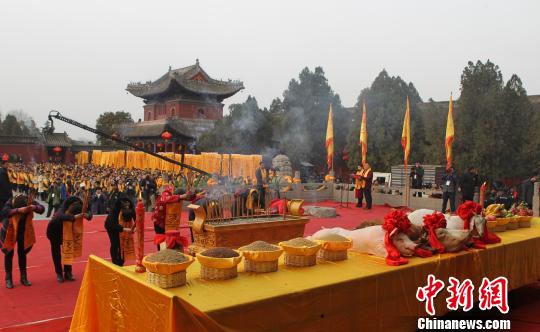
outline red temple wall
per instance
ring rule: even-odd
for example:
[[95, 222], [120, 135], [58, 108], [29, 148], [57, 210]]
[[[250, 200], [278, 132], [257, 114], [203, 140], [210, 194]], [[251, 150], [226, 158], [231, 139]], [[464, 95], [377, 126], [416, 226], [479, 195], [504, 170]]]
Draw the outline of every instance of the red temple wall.
[[144, 120], [147, 121], [178, 117], [179, 118], [204, 118], [213, 120], [217, 120], [223, 117], [223, 104], [211, 104], [195, 103], [180, 101], [168, 101], [170, 102], [149, 104], [144, 106]]
[[47, 155], [45, 149], [43, 145], [27, 144], [0, 144], [0, 156], [4, 154], [14, 154], [22, 156], [23, 162], [43, 162], [47, 161]]
[[[0, 157], [5, 153], [11, 155], [20, 155], [24, 163], [35, 162], [59, 161], [65, 163], [69, 164], [74, 162], [74, 155], [70, 148], [67, 149], [58, 155], [52, 152], [49, 156], [44, 145], [38, 144], [0, 144]], [[48, 160], [50, 156], [52, 159]]]

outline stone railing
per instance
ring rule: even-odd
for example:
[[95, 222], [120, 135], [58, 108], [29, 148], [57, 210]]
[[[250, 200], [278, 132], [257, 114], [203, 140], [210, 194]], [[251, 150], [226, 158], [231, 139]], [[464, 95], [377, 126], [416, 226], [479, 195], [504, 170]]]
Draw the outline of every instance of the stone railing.
[[[288, 199], [303, 199], [306, 203], [310, 203], [331, 200], [337, 203], [343, 203], [356, 204], [354, 185], [323, 183], [313, 183], [305, 184], [292, 184], [291, 189], [285, 192], [281, 192], [281, 198], [285, 197]], [[420, 189], [410, 189], [409, 207], [413, 210], [423, 208], [436, 210], [440, 211], [442, 207], [442, 190]], [[403, 187], [374, 186], [372, 192], [373, 204], [378, 205], [405, 206], [405, 191]], [[536, 182], [535, 185], [533, 201], [533, 210], [535, 216], [540, 216], [540, 182]], [[461, 194], [459, 191], [456, 196], [456, 207], [461, 203]], [[478, 193], [475, 193], [475, 201], [478, 201]], [[449, 203], [447, 208], [450, 208]], [[422, 194], [421, 198], [419, 193]]]
[[[424, 189], [410, 189], [409, 207], [413, 210], [423, 208], [438, 210], [442, 209], [442, 191], [438, 190]], [[383, 205], [387, 204], [394, 207], [406, 205], [405, 198], [405, 189], [402, 187], [378, 186], [374, 186], [372, 189], [373, 204], [378, 205]], [[335, 184], [334, 199], [337, 202], [347, 202], [356, 204], [357, 200], [355, 197], [354, 189], [354, 185], [348, 185], [349, 192], [347, 196], [347, 184], [342, 185]], [[461, 200], [461, 196], [459, 192], [456, 196], [456, 207]], [[447, 208], [450, 208], [449, 203]], [[432, 195], [438, 195], [435, 197]]]
[[291, 184], [291, 189], [284, 192], [280, 192], [281, 198], [294, 199], [303, 199], [306, 203], [317, 202], [321, 201], [332, 200], [334, 196], [334, 185], [330, 183], [305, 183], [303, 184]]

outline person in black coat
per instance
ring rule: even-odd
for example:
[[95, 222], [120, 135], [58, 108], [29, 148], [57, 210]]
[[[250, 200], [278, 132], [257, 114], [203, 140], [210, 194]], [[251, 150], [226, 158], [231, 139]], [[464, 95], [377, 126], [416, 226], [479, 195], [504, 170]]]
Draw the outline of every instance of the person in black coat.
[[523, 182], [522, 182], [520, 190], [519, 199], [521, 201], [525, 202], [528, 206], [528, 207], [532, 209], [533, 205], [534, 188], [534, 184], [537, 180], [537, 176], [533, 176]]
[[10, 182], [8, 174], [7, 165], [4, 161], [1, 161], [0, 170], [0, 210], [2, 209], [5, 203], [13, 197], [12, 190], [12, 186]]
[[[80, 215], [82, 212], [83, 201], [78, 197], [74, 196], [70, 196], [64, 201], [60, 210], [54, 214], [47, 226], [46, 234], [51, 246], [51, 252], [55, 270], [57, 277], [57, 281], [61, 284], [64, 280], [71, 281], [75, 280], [72, 273], [72, 265], [64, 265], [62, 268], [61, 253], [61, 249], [63, 238], [63, 222], [74, 222]], [[88, 220], [92, 220], [92, 216], [90, 213], [86, 213], [82, 216]], [[64, 275], [61, 274], [63, 270]]]
[[102, 191], [101, 188], [96, 188], [91, 200], [91, 210], [93, 215], [98, 215], [105, 214], [106, 212], [107, 199], [105, 195]]
[[110, 243], [110, 253], [112, 262], [116, 265], [123, 266], [125, 260], [122, 256], [120, 244], [120, 232], [129, 232], [133, 233], [134, 229], [132, 228], [125, 228], [119, 224], [120, 213], [125, 221], [135, 221], [135, 209], [132, 200], [128, 197], [122, 194], [116, 201], [111, 212], [108, 215], [105, 221], [105, 228], [109, 237]]
[[[423, 185], [424, 168], [419, 164], [421, 163], [416, 163], [414, 167], [412, 167], [410, 174], [411, 184], [411, 188], [414, 189], [422, 189]], [[422, 192], [415, 192], [413, 196], [416, 197], [418, 193], [418, 197], [422, 197]]]
[[261, 208], [265, 208], [265, 198], [268, 178], [267, 173], [267, 171], [263, 162], [260, 162], [259, 166], [257, 169], [255, 174], [257, 183], [257, 189], [259, 197], [259, 207]]
[[451, 167], [446, 170], [446, 174], [442, 177], [443, 201], [442, 208], [442, 212], [445, 213], [447, 208], [448, 200], [450, 203], [450, 209], [452, 213], [456, 211], [455, 205], [455, 201], [457, 186], [458, 181], [456, 176], [452, 167]]
[[146, 175], [146, 177], [140, 181], [139, 185], [141, 189], [142, 193], [142, 196], [146, 212], [151, 211], [152, 207], [152, 198], [155, 194], [157, 190], [157, 184], [155, 180], [150, 177], [150, 175]]
[[461, 177], [460, 184], [461, 189], [462, 193], [462, 198], [463, 202], [468, 201], [474, 201], [474, 195], [475, 189], [479, 184], [478, 172], [475, 167], [469, 167], [468, 172]]
[[15, 244], [17, 248], [18, 263], [19, 267], [21, 284], [25, 286], [32, 286], [27, 277], [26, 266], [26, 256], [32, 248], [33, 243], [25, 243], [26, 240], [35, 240], [35, 236], [31, 236], [25, 238], [27, 231], [31, 231], [33, 226], [28, 224], [27, 217], [28, 213], [32, 212], [43, 213], [45, 209], [42, 205], [34, 201], [29, 205], [28, 196], [24, 195], [19, 195], [5, 203], [0, 213], [1, 226], [0, 227], [0, 248], [5, 255], [4, 260], [4, 264], [6, 276], [6, 287], [9, 289], [13, 288], [12, 271], [15, 248], [10, 246], [6, 247], [6, 239], [10, 225], [10, 219], [17, 214], [21, 214], [18, 224], [17, 231], [15, 235]]

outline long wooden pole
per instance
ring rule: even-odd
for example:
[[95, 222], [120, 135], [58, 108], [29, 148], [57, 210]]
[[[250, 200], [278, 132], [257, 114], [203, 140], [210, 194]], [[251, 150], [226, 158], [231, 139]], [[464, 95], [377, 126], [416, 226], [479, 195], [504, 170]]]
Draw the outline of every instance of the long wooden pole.
[[135, 272], [142, 273], [146, 271], [146, 268], [142, 264], [142, 260], [144, 256], [144, 225], [145, 209], [141, 197], [139, 197], [136, 208], [136, 227], [137, 237], [136, 260], [136, 265]]

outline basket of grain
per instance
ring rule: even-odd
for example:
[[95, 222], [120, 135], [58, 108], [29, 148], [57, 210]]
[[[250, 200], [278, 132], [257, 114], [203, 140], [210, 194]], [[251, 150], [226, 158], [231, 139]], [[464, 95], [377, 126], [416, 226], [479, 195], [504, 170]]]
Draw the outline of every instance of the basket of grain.
[[284, 258], [285, 264], [289, 266], [303, 267], [312, 266], [316, 264], [316, 256], [321, 246], [318, 242], [311, 241], [301, 237], [299, 237], [286, 241], [278, 243], [283, 249], [285, 253]]
[[211, 280], [224, 280], [237, 277], [237, 266], [242, 259], [242, 253], [232, 249], [224, 247], [215, 247], [196, 254], [197, 259], [201, 265], [200, 276], [202, 279]]
[[497, 223], [497, 226], [496, 226], [494, 231], [497, 232], [501, 232], [506, 231], [507, 224], [510, 222], [510, 218], [506, 218], [498, 218], [496, 219]]
[[508, 218], [509, 219], [509, 223], [506, 225], [506, 229], [509, 230], [514, 230], [518, 228], [519, 228], [519, 219], [521, 219], [517, 216], [512, 217]]
[[244, 263], [245, 271], [250, 272], [256, 272], [260, 273], [273, 272], [277, 271], [278, 267], [278, 260], [284, 250], [280, 247], [263, 241], [256, 241], [248, 245], [239, 248], [238, 250], [242, 252], [244, 257]]
[[144, 257], [142, 263], [147, 269], [146, 277], [148, 282], [161, 288], [169, 288], [183, 286], [186, 282], [186, 269], [193, 263], [194, 259], [190, 256], [185, 255], [175, 250], [166, 249]]
[[347, 238], [337, 234], [329, 234], [313, 239], [321, 245], [321, 249], [318, 251], [317, 256], [320, 260], [331, 261], [339, 261], [347, 259], [347, 253], [348, 249], [352, 247], [352, 241]]
[[519, 227], [522, 228], [526, 228], [531, 227], [531, 221], [533, 217], [531, 216], [519, 216]]

